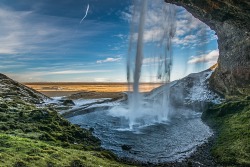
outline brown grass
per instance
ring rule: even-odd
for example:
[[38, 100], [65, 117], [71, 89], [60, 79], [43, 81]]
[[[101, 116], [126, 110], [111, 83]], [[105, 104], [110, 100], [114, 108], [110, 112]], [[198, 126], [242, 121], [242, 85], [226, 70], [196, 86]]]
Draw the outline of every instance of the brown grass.
[[[128, 89], [128, 85], [125, 83], [24, 83], [25, 85], [45, 94], [46, 95], [51, 97], [56, 96], [68, 96], [75, 93], [82, 92], [88, 92], [92, 91], [99, 92], [122, 92], [129, 91]], [[144, 83], [140, 85], [140, 91], [143, 92], [148, 92], [155, 88], [160, 86], [162, 84], [158, 83]]]

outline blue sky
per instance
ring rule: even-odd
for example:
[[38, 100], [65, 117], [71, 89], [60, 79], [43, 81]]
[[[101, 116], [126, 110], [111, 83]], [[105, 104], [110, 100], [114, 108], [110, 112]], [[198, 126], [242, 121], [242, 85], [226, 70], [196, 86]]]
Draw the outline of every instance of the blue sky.
[[[129, 27], [129, 20], [131, 17], [131, 1], [125, 0], [43, 0], [0, 0], [0, 72], [5, 74], [21, 82], [38, 82], [42, 81], [51, 82], [57, 82], [61, 81], [70, 82], [126, 82], [126, 60], [128, 49]], [[200, 71], [207, 68], [215, 63], [218, 57], [217, 38], [211, 30], [198, 20], [196, 19], [183, 8], [177, 8], [177, 29], [175, 38], [173, 40], [173, 68], [171, 76], [171, 80], [178, 79], [190, 73]], [[162, 34], [156, 19], [157, 8], [152, 7], [148, 9], [146, 24], [151, 24], [156, 26], [148, 26], [145, 30], [144, 40], [146, 48], [144, 52], [144, 62], [141, 81], [157, 81], [156, 79], [148, 78], [155, 75], [150, 72], [153, 67], [150, 55], [152, 50], [151, 45], [155, 42], [150, 37], [155, 33], [154, 40], [156, 40]], [[88, 4], [89, 8], [87, 16], [80, 24], [81, 20], [85, 14]], [[206, 37], [204, 39], [204, 34], [200, 30], [205, 30]]]

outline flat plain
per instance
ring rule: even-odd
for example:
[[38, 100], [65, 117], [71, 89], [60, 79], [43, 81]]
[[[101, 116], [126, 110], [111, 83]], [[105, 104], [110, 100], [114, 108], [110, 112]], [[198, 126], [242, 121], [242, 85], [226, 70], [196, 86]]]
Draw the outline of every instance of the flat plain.
[[[56, 83], [46, 82], [38, 82], [34, 83], [25, 83], [23, 84], [42, 93], [50, 97], [61, 96], [68, 96], [81, 92], [93, 92], [106, 94], [124, 92], [133, 90], [132, 89], [132, 84], [128, 85], [127, 83], [97, 83], [93, 82], [93, 83], [89, 82], [83, 83], [78, 82], [74, 83], [70, 82], [60, 82]], [[155, 88], [156, 88], [162, 85], [161, 83], [144, 83], [140, 84], [140, 92], [148, 92]]]

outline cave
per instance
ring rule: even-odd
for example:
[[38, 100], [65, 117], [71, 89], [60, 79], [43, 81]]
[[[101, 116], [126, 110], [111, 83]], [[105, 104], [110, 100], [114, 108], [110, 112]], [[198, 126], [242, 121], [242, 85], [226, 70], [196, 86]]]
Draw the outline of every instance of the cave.
[[175, 4], [183, 7], [197, 18], [209, 26], [213, 30], [215, 31], [218, 37], [219, 57], [218, 62], [218, 66], [210, 80], [210, 86], [218, 93], [222, 95], [245, 95], [249, 94], [250, 78], [250, 39], [249, 35], [250, 26], [248, 22], [250, 19], [249, 8], [250, 2], [247, 0], [235, 1], [237, 0], [223, 0], [225, 1], [217, 0], [207, 0], [203, 1], [195, 0], [165, 0], [165, 2]]
[[[0, 74], [0, 144], [1, 156], [0, 160], [3, 166], [94, 166], [173, 166], [250, 166], [250, 148], [249, 144], [250, 138], [250, 62], [250, 41], [249, 36], [250, 4], [249, 0], [166, 0], [160, 3], [168, 3], [183, 7], [195, 17], [210, 27], [218, 35], [219, 59], [215, 71], [211, 68], [200, 72], [190, 74], [182, 79], [179, 79], [156, 88], [149, 92], [144, 93], [131, 100], [129, 92], [105, 92], [85, 91], [74, 93], [70, 95], [57, 97], [44, 95], [42, 91], [33, 89], [26, 83], [21, 84], [9, 78], [3, 74]], [[59, 86], [69, 84], [56, 83], [40, 83], [45, 90], [56, 89], [56, 93], [66, 93]], [[76, 70], [50, 71], [46, 68], [50, 74], [74, 74]], [[99, 63], [120, 60], [121, 56], [95, 61]], [[80, 25], [87, 15], [89, 7], [88, 3], [86, 13], [80, 22]], [[85, 83], [89, 87], [93, 85], [97, 90], [98, 84]], [[110, 88], [119, 85], [106, 83]], [[107, 5], [99, 0], [101, 8]], [[15, 59], [16, 63], [20, 63], [20, 59]], [[51, 8], [51, 1], [46, 3]], [[66, 9], [71, 6], [66, 3]], [[54, 6], [58, 9], [58, 3]], [[133, 99], [135, 103], [129, 103]], [[115, 0], [117, 4], [122, 5]], [[163, 28], [157, 25], [159, 29]]]

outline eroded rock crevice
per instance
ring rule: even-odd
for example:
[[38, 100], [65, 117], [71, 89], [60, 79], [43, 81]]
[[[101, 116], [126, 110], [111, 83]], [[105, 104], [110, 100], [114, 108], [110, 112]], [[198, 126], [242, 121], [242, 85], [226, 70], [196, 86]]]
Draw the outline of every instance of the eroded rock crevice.
[[247, 0], [243, 0], [239, 1], [235, 0], [206, 0], [202, 1], [198, 0], [164, 0], [168, 3], [172, 3], [183, 7], [189, 11], [195, 17], [207, 24], [212, 29], [215, 31], [218, 37], [218, 43], [220, 55], [218, 61], [218, 67], [211, 78], [210, 82], [213, 89], [218, 92], [222, 94], [228, 95], [241, 94], [246, 95], [250, 94], [250, 26], [249, 22], [250, 18], [250, 2]]

